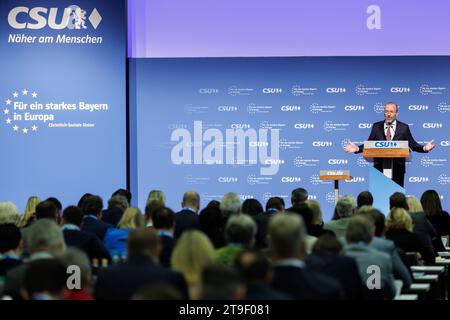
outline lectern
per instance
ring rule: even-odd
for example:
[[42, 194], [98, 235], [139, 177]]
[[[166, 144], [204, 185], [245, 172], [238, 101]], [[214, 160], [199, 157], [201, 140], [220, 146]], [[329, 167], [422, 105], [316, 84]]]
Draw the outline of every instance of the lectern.
[[367, 158], [383, 158], [383, 174], [390, 179], [392, 179], [393, 162], [393, 158], [408, 158], [410, 151], [408, 141], [365, 141], [364, 144], [363, 156]]
[[334, 180], [334, 194], [335, 204], [336, 204], [339, 198], [339, 180], [350, 180], [351, 178], [349, 172], [349, 170], [320, 170], [320, 180]]

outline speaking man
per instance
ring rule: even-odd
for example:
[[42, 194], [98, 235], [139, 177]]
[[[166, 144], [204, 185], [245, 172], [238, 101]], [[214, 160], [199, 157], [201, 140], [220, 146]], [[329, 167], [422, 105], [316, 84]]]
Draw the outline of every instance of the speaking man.
[[[388, 141], [395, 140], [407, 140], [410, 149], [416, 152], [426, 153], [434, 149], [435, 145], [432, 140], [425, 145], [424, 146], [416, 142], [412, 136], [408, 125], [397, 120], [398, 114], [398, 107], [396, 103], [392, 102], [388, 102], [384, 107], [384, 116], [386, 120], [374, 123], [368, 140], [384, 140]], [[405, 162], [405, 158], [393, 158], [393, 167], [392, 180], [404, 188]], [[344, 147], [344, 151], [348, 153], [359, 153], [363, 152], [364, 145], [358, 146], [350, 142], [347, 146]], [[374, 167], [382, 172], [383, 168], [382, 166], [383, 162], [383, 158], [374, 158]]]

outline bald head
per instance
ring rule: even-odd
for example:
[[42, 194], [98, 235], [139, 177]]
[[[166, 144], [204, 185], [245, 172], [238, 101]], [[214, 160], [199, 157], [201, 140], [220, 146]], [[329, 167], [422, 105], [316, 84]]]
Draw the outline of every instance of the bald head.
[[200, 197], [198, 193], [193, 191], [189, 191], [185, 193], [183, 197], [182, 206], [184, 208], [190, 208], [197, 212], [198, 212], [200, 204]]

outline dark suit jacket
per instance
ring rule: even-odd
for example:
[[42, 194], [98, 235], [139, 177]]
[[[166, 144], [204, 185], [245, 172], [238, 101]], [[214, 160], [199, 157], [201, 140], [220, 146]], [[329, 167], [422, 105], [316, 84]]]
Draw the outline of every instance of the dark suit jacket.
[[[423, 153], [427, 153], [423, 150], [423, 146], [416, 142], [413, 137], [411, 133], [408, 125], [397, 120], [396, 128], [394, 136], [391, 140], [407, 140], [410, 149], [416, 152]], [[367, 140], [371, 141], [382, 140], [386, 140], [386, 136], [384, 130], [384, 125], [385, 121], [381, 121], [373, 124], [371, 132]], [[405, 173], [405, 158], [393, 158], [393, 171]], [[382, 171], [383, 158], [374, 158], [374, 167], [381, 171]], [[363, 152], [364, 145], [359, 145], [359, 150], [355, 153], [359, 153]]]
[[363, 293], [364, 287], [358, 272], [359, 272], [358, 266], [353, 258], [342, 256], [325, 251], [321, 251], [308, 256], [305, 261], [308, 268], [324, 275], [332, 278], [339, 282], [344, 292], [344, 299], [349, 299], [353, 300], [360, 299]]
[[301, 268], [293, 266], [275, 266], [272, 284], [273, 288], [284, 293], [297, 300], [330, 300], [341, 299], [343, 296], [343, 292], [341, 287], [338, 282], [331, 278], [323, 276], [307, 268]]
[[268, 225], [270, 218], [276, 214], [277, 214], [277, 211], [268, 211], [257, 214], [253, 218], [256, 223], [257, 227], [257, 231], [255, 239], [255, 247], [258, 248], [265, 248], [267, 247], [267, 243], [266, 238]]
[[198, 214], [190, 210], [185, 209], [180, 211], [175, 214], [176, 222], [174, 235], [176, 239], [178, 239], [184, 231], [198, 228]]
[[400, 248], [406, 252], [419, 252], [426, 264], [434, 264], [435, 260], [434, 251], [430, 248], [423, 246], [418, 235], [411, 232], [405, 229], [394, 229], [388, 230], [385, 234], [386, 238], [394, 241], [395, 245]]
[[110, 260], [110, 256], [107, 250], [100, 239], [96, 235], [89, 233], [77, 230], [63, 230], [64, 238], [66, 245], [75, 247], [85, 252], [88, 256], [91, 261], [96, 258], [100, 261], [104, 258]]
[[114, 265], [108, 268], [99, 271], [97, 280], [95, 285], [94, 296], [96, 299], [119, 300], [128, 300], [138, 291], [144, 287], [149, 285], [160, 284], [164, 284], [171, 285], [181, 293], [184, 298], [188, 299], [188, 291], [186, 282], [182, 274], [163, 267], [155, 263], [148, 257], [139, 256], [137, 257], [131, 257], [126, 263]]
[[22, 265], [22, 260], [15, 259], [9, 258], [3, 258], [5, 259], [0, 259], [0, 277], [5, 277], [7, 272], [11, 269], [20, 265], [21, 263]]
[[247, 291], [246, 300], [293, 300], [290, 296], [276, 290], [275, 290], [265, 283], [261, 282], [254, 282], [247, 284]]
[[160, 257], [160, 264], [165, 267], [170, 268], [171, 265], [170, 262], [172, 252], [176, 243], [175, 239], [172, 237], [162, 234], [164, 235], [160, 235], [160, 236], [162, 243], [162, 251]]
[[94, 217], [85, 216], [83, 219], [81, 226], [81, 231], [82, 231], [96, 235], [102, 242], [104, 238], [104, 237], [108, 228], [113, 228], [113, 226], [100, 220], [93, 218]]
[[120, 208], [114, 207], [111, 208], [103, 211], [102, 220], [103, 222], [111, 224], [114, 227], [116, 227], [121, 218], [122, 218], [123, 212]]

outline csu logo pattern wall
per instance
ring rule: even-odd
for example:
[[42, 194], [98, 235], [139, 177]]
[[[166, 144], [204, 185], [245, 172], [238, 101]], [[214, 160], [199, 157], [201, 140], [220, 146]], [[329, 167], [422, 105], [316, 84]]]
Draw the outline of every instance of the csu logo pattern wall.
[[[446, 186], [449, 169], [448, 152], [450, 137], [446, 127], [450, 116], [450, 81], [446, 75], [450, 72], [450, 58], [442, 57], [425, 58], [417, 57], [345, 57], [339, 58], [243, 58], [209, 59], [140, 59], [133, 62], [132, 75], [136, 80], [136, 101], [143, 101], [135, 106], [140, 117], [136, 119], [139, 154], [136, 158], [139, 179], [136, 185], [141, 208], [150, 188], [159, 188], [168, 194], [169, 204], [177, 209], [183, 193], [189, 189], [197, 190], [202, 197], [202, 206], [212, 199], [220, 199], [225, 192], [236, 191], [243, 199], [252, 197], [264, 202], [269, 194], [281, 196], [289, 203], [291, 189], [300, 186], [304, 187], [322, 204], [325, 220], [330, 220], [333, 210], [332, 182], [318, 180], [319, 171], [326, 169], [349, 170], [354, 179], [341, 183], [341, 194], [349, 193], [355, 196], [361, 191], [369, 189], [368, 168], [371, 164], [359, 155], [344, 153], [343, 146], [350, 141], [360, 144], [368, 138], [373, 122], [383, 120], [383, 105], [389, 101], [396, 101], [400, 107], [399, 120], [409, 124], [414, 137], [421, 144], [433, 139], [438, 147], [429, 154], [413, 153], [408, 163], [405, 184], [407, 194], [419, 196], [427, 189], [434, 188], [440, 192], [445, 206], [449, 195]], [[187, 186], [183, 178], [187, 175], [194, 177]], [[223, 106], [232, 106], [232, 112], [224, 112]], [[386, 74], [379, 70], [390, 70]]]

